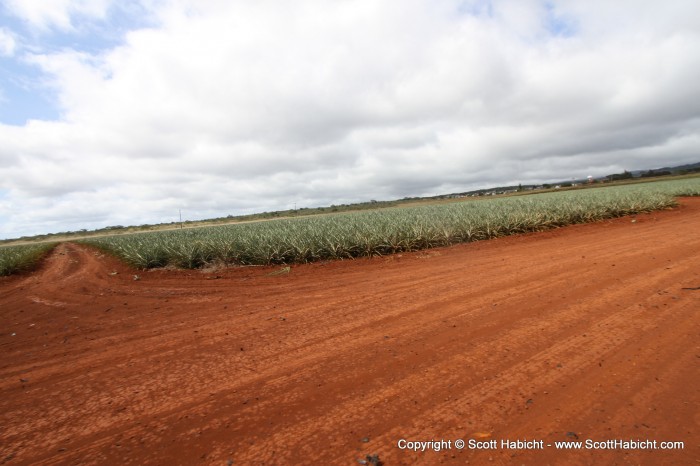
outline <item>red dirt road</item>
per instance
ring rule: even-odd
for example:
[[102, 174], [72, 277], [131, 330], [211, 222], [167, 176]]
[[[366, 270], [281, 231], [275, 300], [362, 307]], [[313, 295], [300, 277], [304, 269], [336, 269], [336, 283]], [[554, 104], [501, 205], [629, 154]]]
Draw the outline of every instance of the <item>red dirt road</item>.
[[[551, 231], [383, 258], [294, 266], [288, 274], [269, 275], [275, 268], [254, 267], [213, 271], [133, 271], [112, 258], [73, 243], [61, 245], [35, 274], [0, 280], [0, 464], [353, 464], [375, 452], [385, 464], [594, 464], [697, 465], [700, 452], [700, 289], [700, 267], [700, 199], [684, 199], [678, 209]], [[684, 441], [683, 449], [560, 450], [553, 442], [625, 440]], [[415, 452], [398, 448], [398, 441], [451, 440], [450, 450]], [[455, 449], [455, 439], [496, 442], [495, 450]], [[542, 440], [543, 449], [505, 449], [501, 440]]]

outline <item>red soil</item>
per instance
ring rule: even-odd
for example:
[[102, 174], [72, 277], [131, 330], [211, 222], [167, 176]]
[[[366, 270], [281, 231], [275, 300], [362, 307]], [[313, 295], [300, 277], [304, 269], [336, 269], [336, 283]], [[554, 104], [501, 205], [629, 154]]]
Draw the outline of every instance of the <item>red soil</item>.
[[[353, 464], [375, 452], [385, 464], [658, 464], [695, 465], [700, 455], [700, 294], [700, 277], [700, 199], [684, 199], [678, 209], [478, 243], [372, 259], [292, 266], [290, 273], [271, 275], [277, 268], [256, 267], [202, 271], [135, 271], [95, 250], [69, 243], [61, 245], [35, 274], [0, 279], [0, 464]], [[578, 440], [683, 441], [683, 450], [557, 450], [553, 442]], [[452, 440], [451, 450], [419, 452], [398, 449], [398, 440]], [[455, 449], [454, 439], [497, 440], [493, 450]], [[503, 449], [503, 440], [543, 440], [544, 450]]]

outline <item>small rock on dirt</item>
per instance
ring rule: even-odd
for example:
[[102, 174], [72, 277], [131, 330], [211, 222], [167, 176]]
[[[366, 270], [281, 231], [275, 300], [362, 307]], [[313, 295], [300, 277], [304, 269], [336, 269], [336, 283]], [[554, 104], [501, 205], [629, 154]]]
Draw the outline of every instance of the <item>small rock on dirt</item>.
[[383, 466], [383, 462], [379, 459], [378, 453], [373, 455], [366, 455], [366, 459], [364, 460], [358, 460], [358, 462], [361, 461], [365, 461], [360, 464], [367, 464], [373, 466]]

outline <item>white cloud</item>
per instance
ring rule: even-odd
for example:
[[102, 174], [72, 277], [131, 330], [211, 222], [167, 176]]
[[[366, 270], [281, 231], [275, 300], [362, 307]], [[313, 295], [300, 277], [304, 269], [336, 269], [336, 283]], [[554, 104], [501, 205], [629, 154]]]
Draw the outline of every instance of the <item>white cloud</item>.
[[33, 27], [43, 30], [54, 28], [61, 30], [70, 30], [74, 28], [74, 18], [79, 17], [95, 19], [101, 19], [105, 17], [112, 0], [52, 0], [48, 1], [42, 0], [5, 0], [5, 8], [11, 14], [25, 21]]
[[[156, 19], [157, 26], [130, 31], [121, 46], [92, 55], [63, 48], [60, 53], [37, 52], [25, 58], [42, 70], [60, 105], [62, 121], [30, 122], [24, 127], [0, 126], [0, 158], [5, 166], [0, 179], [16, 209], [4, 230], [14, 232], [40, 231], [57, 217], [72, 228], [159, 221], [184, 205], [193, 217], [311, 205], [420, 195], [514, 181], [525, 182], [603, 174], [618, 170], [697, 161], [700, 108], [700, 37], [696, 2], [668, 1], [660, 11], [655, 2], [506, 1], [497, 3], [417, 0], [261, 1], [177, 1], [142, 4]], [[70, 29], [74, 16], [99, 18], [110, 12], [107, 0], [87, 6], [89, 2], [56, 2], [51, 12], [40, 13], [39, 2], [19, 2], [23, 17], [39, 27]]]
[[5, 28], [0, 28], [0, 56], [10, 57], [13, 56], [17, 47], [17, 42], [14, 34], [9, 30]]

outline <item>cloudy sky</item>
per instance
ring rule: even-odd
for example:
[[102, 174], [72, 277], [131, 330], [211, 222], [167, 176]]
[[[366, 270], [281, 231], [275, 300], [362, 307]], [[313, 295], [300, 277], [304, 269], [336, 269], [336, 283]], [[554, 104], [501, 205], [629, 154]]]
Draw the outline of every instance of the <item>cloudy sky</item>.
[[446, 193], [503, 184], [541, 182], [700, 161], [700, 3], [696, 0], [566, 0], [294, 0], [0, 0], [0, 238], [88, 228], [174, 221], [180, 208], [187, 220], [273, 210]]

